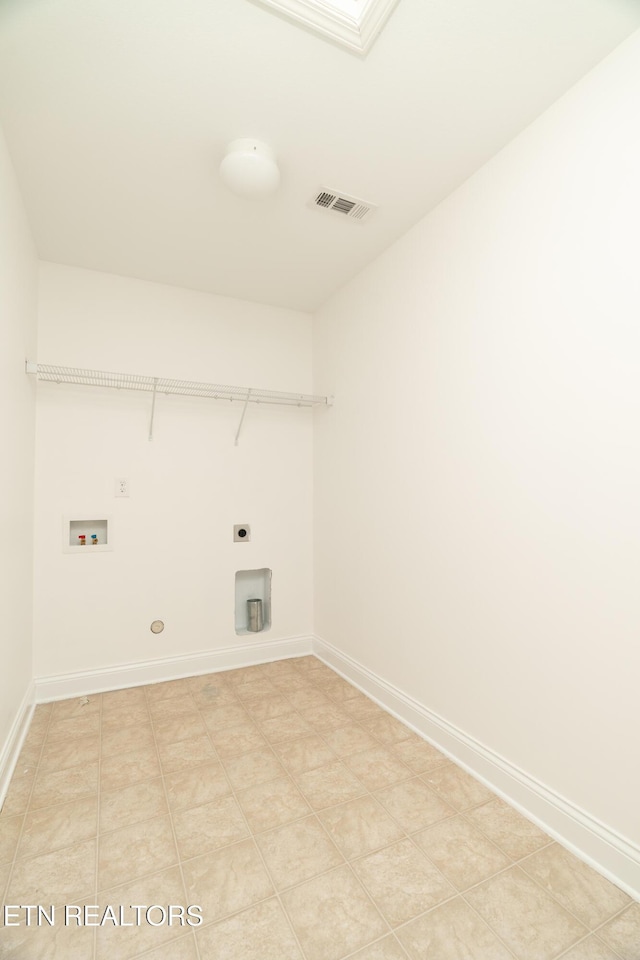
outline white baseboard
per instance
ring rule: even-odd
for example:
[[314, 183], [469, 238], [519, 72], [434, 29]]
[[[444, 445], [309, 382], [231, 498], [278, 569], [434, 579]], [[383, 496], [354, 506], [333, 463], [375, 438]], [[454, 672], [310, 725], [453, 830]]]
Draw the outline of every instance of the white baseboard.
[[582, 860], [606, 877], [636, 900], [640, 900], [640, 847], [621, 835], [441, 717], [319, 637], [314, 637], [312, 650], [316, 656], [455, 761]]
[[0, 752], [0, 810], [4, 802], [9, 785], [33, 715], [35, 694], [35, 686], [31, 680], [22, 700], [7, 738]]
[[308, 636], [249, 643], [189, 655], [138, 662], [35, 679], [36, 702], [39, 703], [181, 678], [306, 655], [312, 653], [312, 638]]

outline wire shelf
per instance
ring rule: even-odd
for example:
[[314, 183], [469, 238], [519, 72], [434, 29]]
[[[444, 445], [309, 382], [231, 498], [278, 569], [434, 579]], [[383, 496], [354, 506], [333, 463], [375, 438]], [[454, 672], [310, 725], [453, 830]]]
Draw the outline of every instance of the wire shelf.
[[26, 373], [35, 374], [38, 380], [62, 384], [70, 384], [148, 392], [152, 394], [152, 401], [149, 432], [149, 440], [153, 439], [153, 424], [157, 394], [189, 396], [217, 400], [240, 401], [243, 405], [242, 412], [235, 439], [237, 446], [248, 404], [273, 404], [303, 408], [331, 404], [330, 397], [269, 390], [259, 388], [241, 387], [219, 384], [154, 377], [142, 375], [101, 371], [38, 363], [26, 361]]
[[27, 364], [27, 372], [36, 374], [38, 380], [59, 383], [77, 384], [90, 386], [161, 393], [168, 395], [178, 395], [199, 397], [208, 399], [277, 404], [304, 407], [329, 404], [328, 398], [323, 396], [293, 393], [254, 388], [154, 377], [132, 374], [108, 372], [37, 363], [39, 364]]

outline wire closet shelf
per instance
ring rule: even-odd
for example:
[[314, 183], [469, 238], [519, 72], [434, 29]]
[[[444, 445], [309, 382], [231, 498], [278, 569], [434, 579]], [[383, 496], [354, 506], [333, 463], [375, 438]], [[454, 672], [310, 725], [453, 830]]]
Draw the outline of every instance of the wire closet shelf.
[[71, 384], [149, 392], [153, 395], [149, 439], [152, 439], [153, 421], [156, 394], [189, 396], [217, 400], [239, 401], [244, 404], [236, 438], [237, 442], [248, 403], [308, 407], [331, 404], [330, 398], [324, 396], [277, 391], [256, 388], [156, 377], [134, 374], [110, 372], [38, 363], [26, 361], [26, 373], [36, 374], [37, 380], [65, 384]]

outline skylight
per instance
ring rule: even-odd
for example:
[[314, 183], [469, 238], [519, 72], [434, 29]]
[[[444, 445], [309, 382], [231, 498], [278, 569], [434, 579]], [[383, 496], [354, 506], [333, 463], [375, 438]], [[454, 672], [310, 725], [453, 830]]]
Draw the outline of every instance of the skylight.
[[365, 54], [379, 33], [399, 0], [253, 0], [273, 10], [356, 53]]

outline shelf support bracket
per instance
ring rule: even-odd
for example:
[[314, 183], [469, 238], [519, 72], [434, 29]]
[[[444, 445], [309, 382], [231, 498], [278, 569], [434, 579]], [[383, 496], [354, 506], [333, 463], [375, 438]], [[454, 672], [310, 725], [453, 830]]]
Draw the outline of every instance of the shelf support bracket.
[[248, 404], [250, 399], [251, 392], [251, 388], [249, 388], [244, 403], [241, 416], [235, 438], [234, 445], [237, 446], [239, 445], [239, 439]]
[[153, 430], [155, 407], [156, 397], [158, 378], [154, 378], [152, 395], [152, 399], [150, 419], [148, 440], [151, 441], [153, 440]]

